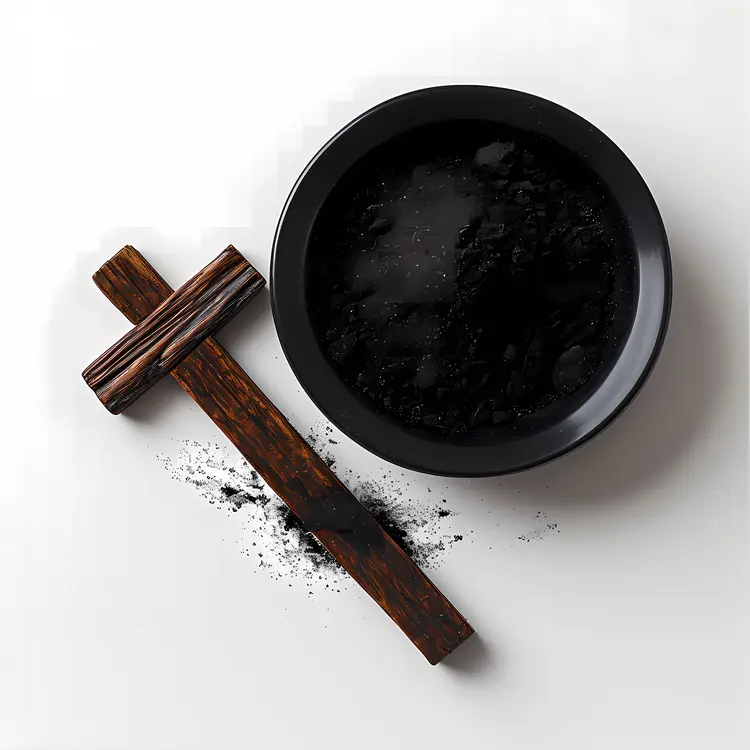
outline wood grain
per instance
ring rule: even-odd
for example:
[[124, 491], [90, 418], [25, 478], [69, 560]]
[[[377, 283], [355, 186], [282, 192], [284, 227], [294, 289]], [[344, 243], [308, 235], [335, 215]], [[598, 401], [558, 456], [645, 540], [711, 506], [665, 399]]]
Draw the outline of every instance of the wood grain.
[[265, 280], [234, 247], [230, 246], [215, 259], [159, 305], [144, 319], [83, 371], [83, 377], [109, 411], [115, 414], [120, 413], [169, 372], [203, 341], [222, 326], [256, 295], [265, 284]]
[[[332, 555], [393, 620], [431, 663], [436, 664], [475, 632], [470, 625], [347, 489], [229, 354], [213, 338], [208, 338], [172, 371], [172, 375], [210, 417], [301, 521], [320, 541]], [[118, 309], [135, 325], [171, 295], [171, 289], [139, 252], [127, 245], [94, 275], [95, 283]]]

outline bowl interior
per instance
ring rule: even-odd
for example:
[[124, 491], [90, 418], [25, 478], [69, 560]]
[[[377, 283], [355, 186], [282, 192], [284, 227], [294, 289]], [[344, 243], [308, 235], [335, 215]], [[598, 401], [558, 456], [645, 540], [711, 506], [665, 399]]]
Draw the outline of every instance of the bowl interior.
[[632, 324], [637, 288], [637, 258], [626, 220], [605, 184], [580, 158], [550, 137], [486, 120], [452, 120], [424, 125], [399, 134], [362, 156], [342, 175], [325, 200], [315, 221], [306, 252], [304, 297], [320, 351], [333, 373], [365, 408], [375, 410], [396, 428], [409, 430], [427, 441], [499, 447], [532, 432], [551, 429], [575, 412], [604, 381], [620, 353]]

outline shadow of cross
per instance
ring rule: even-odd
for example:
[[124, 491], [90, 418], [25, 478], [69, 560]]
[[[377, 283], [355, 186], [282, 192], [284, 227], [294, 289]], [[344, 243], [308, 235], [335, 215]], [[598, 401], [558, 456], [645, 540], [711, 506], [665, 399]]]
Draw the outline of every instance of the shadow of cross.
[[136, 249], [127, 245], [93, 275], [96, 286], [136, 326], [86, 369], [82, 376], [109, 410], [118, 414], [165, 375], [170, 373], [225, 434], [306, 527], [353, 578], [394, 621], [431, 664], [436, 664], [474, 633], [472, 627], [343, 484], [229, 354], [210, 336], [255, 296], [266, 281], [232, 245], [175, 293]]

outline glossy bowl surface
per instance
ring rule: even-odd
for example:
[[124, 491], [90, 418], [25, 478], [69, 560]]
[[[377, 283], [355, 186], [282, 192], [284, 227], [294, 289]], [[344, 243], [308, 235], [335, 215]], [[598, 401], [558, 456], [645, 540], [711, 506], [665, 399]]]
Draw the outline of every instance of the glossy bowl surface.
[[[620, 414], [645, 382], [659, 354], [667, 328], [671, 302], [671, 269], [668, 245], [663, 223], [650, 191], [632, 163], [614, 143], [586, 120], [557, 104], [523, 92], [486, 86], [446, 86], [415, 91], [377, 105], [346, 126], [319, 151], [296, 183], [281, 216], [275, 237], [271, 267], [271, 295], [274, 318], [285, 355], [303, 387], [320, 409], [348, 436], [374, 453], [398, 465], [428, 473], [450, 476], [490, 476], [522, 471], [564, 455], [598, 434]], [[624, 219], [634, 266], [634, 282], [630, 291], [628, 325], [611, 357], [573, 399], [560, 401], [549, 417], [521, 431], [485, 430], [451, 439], [414, 430], [373, 409], [342, 382], [319, 344], [308, 311], [305, 267], [313, 227], [324, 203], [347, 173], [376, 148], [387, 154], [389, 143], [403, 142], [403, 136], [417, 129], [445, 123], [465, 124], [471, 122], [490, 123], [550, 139], [567, 150], [602, 182]]]

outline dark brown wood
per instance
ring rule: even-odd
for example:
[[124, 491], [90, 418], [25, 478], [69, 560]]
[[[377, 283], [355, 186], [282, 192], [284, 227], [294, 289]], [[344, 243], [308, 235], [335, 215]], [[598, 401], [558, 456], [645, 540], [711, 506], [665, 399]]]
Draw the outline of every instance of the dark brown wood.
[[[436, 664], [475, 632], [470, 625], [347, 489], [229, 354], [213, 338], [208, 338], [170, 373], [234, 444], [273, 489], [333, 556], [394, 621], [432, 664]], [[135, 325], [173, 293], [170, 287], [137, 250], [127, 245], [94, 275], [95, 283], [118, 309]]]
[[83, 371], [83, 377], [109, 411], [115, 414], [120, 413], [169, 372], [204, 340], [228, 321], [264, 287], [266, 281], [234, 247], [230, 246], [213, 261], [167, 298], [144, 319]]

